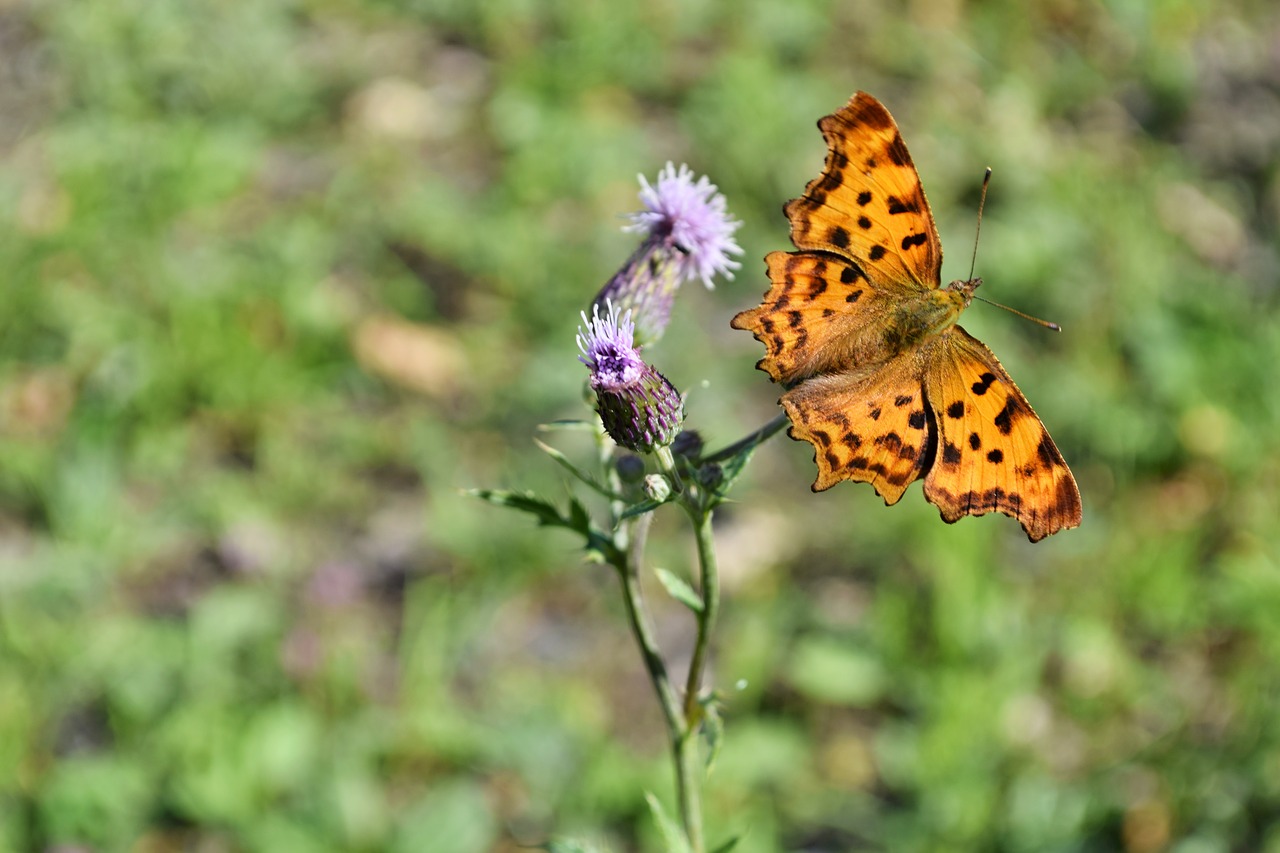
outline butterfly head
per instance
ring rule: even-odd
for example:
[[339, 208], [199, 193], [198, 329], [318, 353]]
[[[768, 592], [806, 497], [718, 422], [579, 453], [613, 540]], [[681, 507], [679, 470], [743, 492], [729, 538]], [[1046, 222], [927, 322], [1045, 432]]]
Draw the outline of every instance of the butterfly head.
[[944, 290], [959, 294], [963, 300], [963, 307], [967, 308], [973, 299], [975, 291], [983, 282], [981, 277], [976, 277], [966, 280], [955, 280], [950, 282]]

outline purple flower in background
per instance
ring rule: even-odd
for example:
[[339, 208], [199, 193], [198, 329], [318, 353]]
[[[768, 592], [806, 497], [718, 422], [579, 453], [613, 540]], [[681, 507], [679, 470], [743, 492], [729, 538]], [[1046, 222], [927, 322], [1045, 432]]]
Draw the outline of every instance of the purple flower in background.
[[693, 172], [685, 165], [677, 169], [669, 162], [652, 186], [642, 174], [639, 198], [646, 209], [629, 215], [632, 222], [624, 231], [644, 233], [646, 240], [593, 301], [598, 306], [610, 302], [632, 312], [640, 341], [650, 343], [660, 338], [668, 322], [676, 291], [683, 282], [700, 279], [709, 289], [716, 274], [732, 279], [733, 271], [741, 265], [728, 256], [743, 253], [731, 236], [741, 224], [728, 215], [725, 199], [705, 176], [695, 180]]
[[634, 328], [629, 311], [620, 318], [618, 307], [609, 302], [603, 317], [597, 304], [590, 320], [584, 312], [581, 316], [586, 328], [579, 328], [577, 343], [582, 354], [578, 358], [591, 370], [590, 385], [596, 393], [599, 414], [606, 431], [617, 444], [630, 450], [647, 453], [657, 447], [669, 445], [679, 432], [683, 419], [683, 403], [678, 393], [668, 380], [641, 359], [639, 349], [634, 342]]

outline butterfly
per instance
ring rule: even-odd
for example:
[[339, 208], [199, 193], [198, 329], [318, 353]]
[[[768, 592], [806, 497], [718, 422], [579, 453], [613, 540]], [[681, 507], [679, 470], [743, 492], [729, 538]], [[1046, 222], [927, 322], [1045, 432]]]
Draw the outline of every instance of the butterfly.
[[1081, 499], [1075, 479], [1044, 425], [991, 350], [955, 323], [981, 283], [980, 277], [941, 285], [942, 247], [920, 179], [893, 117], [875, 97], [858, 91], [841, 110], [818, 121], [828, 146], [824, 172], [784, 207], [796, 252], [772, 252], [765, 259], [772, 284], [760, 306], [735, 315], [731, 327], [751, 331], [767, 352], [756, 365], [787, 389], [780, 401], [791, 422], [790, 436], [813, 444], [818, 475], [812, 490], [822, 491], [844, 480], [869, 482], [889, 506], [897, 502], [911, 483], [922, 477], [925, 498], [938, 507], [945, 522], [996, 511], [1017, 519], [1032, 542], [1081, 523]]

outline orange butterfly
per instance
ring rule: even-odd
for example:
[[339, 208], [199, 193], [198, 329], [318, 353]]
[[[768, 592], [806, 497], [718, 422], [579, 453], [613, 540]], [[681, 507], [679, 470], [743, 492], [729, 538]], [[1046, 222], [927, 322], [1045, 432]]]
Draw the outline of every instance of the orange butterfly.
[[898, 501], [910, 483], [923, 476], [925, 498], [938, 507], [945, 522], [998, 510], [1018, 520], [1032, 541], [1081, 524], [1081, 502], [1076, 482], [1048, 432], [993, 353], [955, 323], [982, 279], [940, 284], [942, 248], [919, 177], [893, 117], [877, 99], [860, 91], [842, 109], [818, 122], [829, 148], [823, 173], [784, 208], [798, 252], [773, 252], [765, 258], [772, 284], [760, 306], [737, 314], [730, 325], [750, 331], [767, 349], [757, 366], [788, 389], [780, 401], [791, 421], [790, 436], [813, 443], [819, 473], [812, 489], [820, 492], [845, 479], [870, 483], [889, 506]]

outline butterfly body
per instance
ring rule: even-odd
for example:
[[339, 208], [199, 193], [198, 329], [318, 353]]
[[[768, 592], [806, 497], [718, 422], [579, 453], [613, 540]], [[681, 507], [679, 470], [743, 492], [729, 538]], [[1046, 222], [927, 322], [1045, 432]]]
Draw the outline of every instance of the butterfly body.
[[889, 320], [886, 332], [886, 341], [892, 351], [900, 353], [944, 332], [955, 325], [961, 313], [971, 301], [973, 291], [981, 282], [981, 278], [968, 281], [954, 281], [944, 289], [928, 290], [918, 302], [907, 302], [896, 308]]
[[772, 285], [760, 306], [737, 314], [731, 325], [751, 331], [767, 350], [757, 366], [787, 389], [780, 401], [792, 422], [791, 437], [813, 443], [818, 471], [815, 492], [846, 479], [870, 483], [889, 505], [897, 502], [910, 483], [923, 477], [926, 498], [938, 506], [945, 521], [998, 510], [1019, 520], [1032, 541], [1080, 523], [1081, 507], [1076, 483], [1049, 435], [994, 354], [956, 323], [982, 279], [957, 280], [941, 287], [941, 245], [917, 173], [892, 117], [874, 97], [858, 92], [843, 109], [819, 122], [829, 147], [825, 172], [785, 207], [797, 252], [773, 252], [765, 258]]

